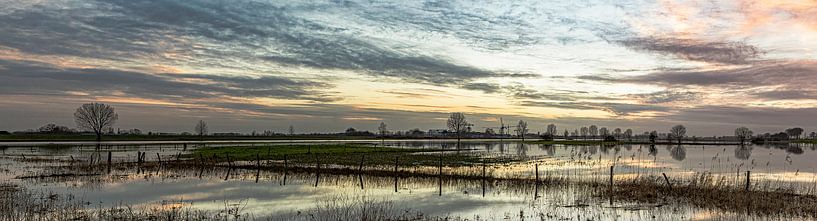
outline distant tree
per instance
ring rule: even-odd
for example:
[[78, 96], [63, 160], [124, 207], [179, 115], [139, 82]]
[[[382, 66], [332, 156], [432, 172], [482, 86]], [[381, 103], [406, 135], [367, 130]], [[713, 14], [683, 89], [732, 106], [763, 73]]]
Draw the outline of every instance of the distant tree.
[[609, 134], [609, 130], [605, 127], [603, 127], [599, 129], [599, 134], [600, 134], [602, 138], [606, 138]]
[[524, 142], [525, 136], [528, 132], [528, 125], [526, 121], [520, 120], [517, 125], [516, 127], [517, 136], [520, 137]]
[[799, 139], [802, 134], [804, 130], [802, 128], [796, 127], [797, 128], [793, 128], [787, 129], [785, 130], [786, 134], [788, 134], [790, 138]]
[[591, 138], [595, 138], [598, 134], [598, 127], [595, 125], [591, 125], [589, 128], [589, 133], [591, 137]]
[[346, 135], [353, 135], [358, 131], [354, 128], [352, 127], [350, 127], [346, 129], [345, 132]]
[[613, 130], [613, 134], [617, 139], [620, 138], [621, 138], [622, 132], [621, 128], [616, 128]]
[[556, 136], [557, 130], [557, 128], [555, 124], [549, 124], [548, 126], [547, 124], [546, 133], [547, 135]]
[[686, 133], [686, 129], [685, 126], [681, 125], [675, 125], [677, 126], [673, 126], [670, 131], [670, 136], [678, 140], [678, 143], [681, 143], [681, 140], [685, 137]]
[[573, 137], [575, 137], [579, 136], [579, 131], [578, 129], [574, 129], [573, 133], [572, 131], [571, 133]]
[[744, 144], [745, 140], [750, 139], [753, 133], [750, 129], [749, 129], [746, 127], [740, 127], [736, 129], [735, 130], [735, 135], [740, 141], [741, 145]]
[[490, 135], [494, 135], [495, 133], [494, 129], [493, 129], [489, 127], [487, 127], [485, 131], [485, 134]]
[[628, 141], [632, 141], [631, 140], [633, 133], [632, 129], [626, 129], [624, 132], [624, 137], [626, 137]]
[[649, 136], [649, 139], [651, 143], [655, 143], [656, 141], [656, 137], [657, 139], [658, 135], [657, 131], [654, 131], [650, 132], [648, 136]]
[[197, 123], [197, 124], [194, 129], [195, 133], [201, 138], [199, 139], [203, 141], [203, 137], [208, 134], [209, 129], [208, 126], [205, 121], [201, 120]]
[[387, 127], [387, 126], [384, 122], [380, 122], [379, 127], [378, 125], [378, 130], [379, 134], [381, 137], [381, 142], [384, 143], [385, 141], [385, 137], [388, 132]]
[[288, 135], [290, 136], [294, 136], [294, 132], [295, 133], [293, 125], [290, 125], [288, 128]]
[[384, 122], [381, 122], [378, 127], [378, 131], [380, 135], [380, 136], [384, 136], [388, 133], [387, 126]]
[[563, 138], [566, 139], [569, 137], [569, 131], [567, 130], [566, 129], [563, 133]]
[[69, 133], [73, 132], [71, 129], [65, 126], [55, 125], [57, 124], [50, 123], [38, 128], [38, 132], [43, 133]]
[[87, 103], [78, 108], [74, 114], [75, 122], [78, 128], [93, 131], [96, 135], [96, 140], [101, 141], [101, 135], [105, 132], [107, 128], [111, 128], [118, 119], [118, 114], [116, 114], [114, 108], [108, 105], [100, 103]]
[[814, 138], [817, 137], [817, 132], [811, 132], [810, 134], [810, 138], [812, 139], [816, 139]]
[[461, 147], [460, 146], [460, 142], [462, 134], [468, 127], [472, 126], [467, 120], [464, 114], [460, 112], [454, 112], [456, 113], [451, 113], [447, 121], [447, 125], [450, 130], [456, 134], [457, 140], [457, 148]]
[[580, 130], [580, 134], [583, 138], [585, 141], [588, 135], [589, 131], [588, 127], [581, 127]]

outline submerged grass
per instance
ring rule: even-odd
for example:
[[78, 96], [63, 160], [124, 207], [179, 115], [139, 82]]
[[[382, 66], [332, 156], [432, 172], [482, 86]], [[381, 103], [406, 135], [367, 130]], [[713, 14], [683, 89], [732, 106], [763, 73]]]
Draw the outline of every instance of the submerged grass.
[[503, 158], [485, 158], [478, 154], [465, 151], [434, 149], [402, 148], [382, 147], [360, 144], [319, 144], [315, 145], [281, 145], [246, 147], [209, 147], [196, 149], [184, 156], [196, 160], [237, 161], [253, 161], [258, 160], [267, 161], [271, 160], [282, 161], [286, 159], [288, 163], [301, 164], [313, 164], [317, 163], [349, 166], [363, 164], [364, 166], [381, 165], [422, 166], [434, 166], [442, 164], [444, 166], [455, 166], [472, 165], [486, 163], [505, 163], [520, 160], [507, 157]]

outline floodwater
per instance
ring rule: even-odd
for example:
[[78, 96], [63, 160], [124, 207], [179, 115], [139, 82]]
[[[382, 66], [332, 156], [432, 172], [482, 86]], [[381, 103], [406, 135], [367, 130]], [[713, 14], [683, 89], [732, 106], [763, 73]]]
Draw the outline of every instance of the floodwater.
[[[110, 174], [50, 179], [18, 179], [25, 176], [47, 173], [49, 166], [62, 165], [66, 162], [27, 160], [34, 158], [91, 160], [107, 160], [96, 152], [96, 146], [88, 143], [55, 143], [63, 146], [45, 148], [46, 143], [5, 144], [16, 147], [3, 147], [0, 159], [0, 182], [19, 184], [38, 191], [68, 195], [88, 203], [91, 209], [122, 205], [146, 209], [178, 207], [237, 214], [256, 219], [269, 218], [283, 220], [307, 216], [318, 208], [335, 208], [367, 202], [379, 202], [389, 205], [389, 213], [396, 215], [412, 212], [421, 213], [428, 217], [456, 217], [489, 220], [561, 219], [576, 220], [649, 220], [776, 219], [780, 217], [759, 217], [674, 203], [651, 204], [617, 201], [613, 203], [595, 196], [593, 187], [564, 185], [554, 186], [520, 185], [506, 182], [490, 182], [483, 188], [481, 181], [444, 179], [440, 185], [438, 178], [399, 178], [396, 191], [393, 177], [365, 177], [362, 189], [358, 177], [353, 175], [322, 175], [316, 179], [316, 174], [289, 174], [287, 183], [283, 183], [283, 173], [261, 171], [256, 183], [256, 170], [211, 169], [200, 175], [199, 171], [181, 170], [146, 171], [137, 174], [136, 169], [114, 169]], [[533, 177], [537, 164], [541, 175], [582, 180], [608, 180], [611, 165], [617, 181], [642, 176], [660, 176], [664, 173], [674, 180], [686, 180], [704, 172], [723, 177], [736, 186], [745, 185], [746, 171], [751, 171], [751, 179], [757, 187], [788, 187], [804, 194], [816, 187], [817, 152], [814, 145], [792, 144], [777, 146], [752, 145], [746, 146], [662, 145], [656, 146], [642, 145], [592, 146], [526, 144], [516, 141], [472, 140], [461, 143], [460, 150], [481, 153], [487, 157], [508, 156], [524, 158], [524, 162], [490, 167], [491, 174], [497, 177]], [[111, 151], [114, 162], [135, 161], [137, 151], [146, 152], [147, 160], [168, 159], [195, 148], [200, 144], [178, 142], [112, 142], [102, 144], [100, 148]], [[293, 143], [322, 143], [331, 142], [368, 143], [395, 147], [456, 149], [456, 142], [448, 140], [391, 140], [383, 141], [361, 140], [349, 141], [327, 140], [321, 141], [307, 140]], [[206, 143], [210, 146], [262, 145], [257, 141], [220, 142]], [[446, 168], [446, 173], [456, 173], [458, 169]], [[465, 168], [460, 170], [478, 170], [482, 168]]]

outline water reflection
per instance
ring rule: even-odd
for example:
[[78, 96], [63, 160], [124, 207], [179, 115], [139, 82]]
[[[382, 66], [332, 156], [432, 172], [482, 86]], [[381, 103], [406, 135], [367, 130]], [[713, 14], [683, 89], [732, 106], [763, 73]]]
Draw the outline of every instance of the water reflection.
[[751, 146], [742, 145], [739, 147], [735, 148], [735, 157], [738, 159], [744, 160], [748, 160], [751, 156], [753, 147]]
[[677, 146], [671, 148], [670, 151], [672, 158], [678, 161], [682, 161], [685, 159], [686, 159], [687, 152], [685, 147], [681, 145], [677, 145]]

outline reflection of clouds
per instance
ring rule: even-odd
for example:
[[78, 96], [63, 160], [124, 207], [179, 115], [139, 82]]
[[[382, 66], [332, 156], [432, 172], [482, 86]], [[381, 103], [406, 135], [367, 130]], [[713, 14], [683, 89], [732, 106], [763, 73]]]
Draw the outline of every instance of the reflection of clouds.
[[672, 158], [678, 161], [683, 161], [686, 157], [686, 148], [681, 145], [679, 145], [674, 147], [670, 150], [670, 153], [672, 157]]
[[751, 146], [741, 146], [735, 148], [735, 156], [737, 159], [746, 160], [750, 158], [751, 156], [752, 151], [753, 147]]

